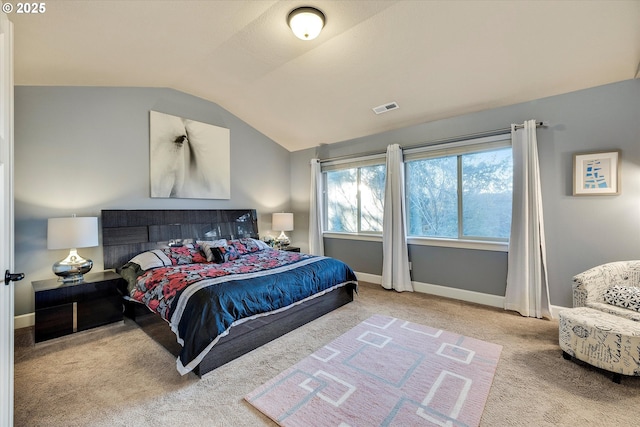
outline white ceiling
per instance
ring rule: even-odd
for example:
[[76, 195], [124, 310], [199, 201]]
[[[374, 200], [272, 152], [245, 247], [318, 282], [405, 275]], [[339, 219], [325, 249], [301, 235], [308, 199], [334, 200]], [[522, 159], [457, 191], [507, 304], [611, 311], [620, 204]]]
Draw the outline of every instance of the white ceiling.
[[[45, 14], [10, 14], [15, 36], [15, 84], [22, 85], [123, 86], [169, 87], [215, 102], [291, 151], [341, 141], [416, 124], [634, 78], [640, 61], [640, 1], [367, 1], [361, 0], [257, 1], [47, 1]], [[289, 11], [300, 6], [315, 6], [327, 15], [326, 27], [315, 41], [302, 41], [294, 37], [285, 23]], [[395, 100], [401, 108], [377, 116], [371, 108]]]

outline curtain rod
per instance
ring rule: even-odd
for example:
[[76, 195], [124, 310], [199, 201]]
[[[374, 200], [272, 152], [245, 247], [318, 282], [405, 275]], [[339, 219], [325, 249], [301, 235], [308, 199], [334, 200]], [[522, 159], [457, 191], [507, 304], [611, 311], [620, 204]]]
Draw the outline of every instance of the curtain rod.
[[[402, 147], [404, 149], [409, 149], [435, 145], [438, 145], [457, 142], [469, 139], [488, 137], [512, 132], [510, 126], [509, 128], [505, 128], [468, 134], [454, 137], [436, 140]], [[363, 153], [355, 155], [347, 155], [324, 159], [319, 160], [321, 163], [347, 159], [351, 158], [371, 156], [385, 154], [386, 150], [382, 151], [375, 151]], [[536, 121], [536, 127], [545, 127], [549, 126], [549, 121]], [[524, 128], [524, 124], [515, 124], [515, 130]]]

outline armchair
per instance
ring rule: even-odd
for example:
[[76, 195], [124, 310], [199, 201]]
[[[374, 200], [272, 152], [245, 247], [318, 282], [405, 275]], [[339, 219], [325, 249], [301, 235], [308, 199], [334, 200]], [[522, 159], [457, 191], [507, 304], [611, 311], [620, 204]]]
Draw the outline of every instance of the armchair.
[[640, 288], [640, 260], [631, 260], [627, 261], [622, 261], [612, 262], [597, 266], [577, 275], [573, 279], [573, 307], [588, 307], [616, 315], [619, 315], [632, 320], [640, 321], [640, 312], [612, 305], [605, 301], [605, 293], [614, 286], [632, 287], [636, 287]]
[[574, 358], [613, 373], [613, 381], [619, 383], [622, 375], [640, 376], [640, 302], [638, 298], [640, 290], [640, 260], [632, 260], [607, 263], [590, 269], [573, 277], [573, 307], [559, 312], [559, 343], [565, 359]]

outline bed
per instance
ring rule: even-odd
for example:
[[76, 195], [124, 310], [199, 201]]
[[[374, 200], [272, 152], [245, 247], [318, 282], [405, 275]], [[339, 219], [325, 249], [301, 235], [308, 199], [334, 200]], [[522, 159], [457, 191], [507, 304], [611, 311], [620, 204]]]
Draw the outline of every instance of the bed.
[[256, 210], [250, 209], [238, 210], [102, 210], [104, 269], [116, 269], [124, 278], [120, 290], [124, 299], [125, 314], [177, 358], [176, 367], [180, 374], [192, 372], [201, 377], [216, 368], [268, 342], [352, 301], [357, 282], [352, 270], [342, 262], [328, 257], [317, 257], [301, 253], [273, 250], [258, 239]]

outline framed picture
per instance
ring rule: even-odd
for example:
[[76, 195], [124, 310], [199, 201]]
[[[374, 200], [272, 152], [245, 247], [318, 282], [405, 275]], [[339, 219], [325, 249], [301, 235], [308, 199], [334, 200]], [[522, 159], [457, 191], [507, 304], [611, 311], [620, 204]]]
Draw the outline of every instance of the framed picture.
[[620, 163], [621, 161], [620, 150], [603, 152], [577, 153], [573, 155], [573, 196], [608, 195], [616, 195], [620, 194]]
[[150, 178], [152, 198], [230, 199], [230, 130], [217, 126], [154, 111], [150, 111]]

